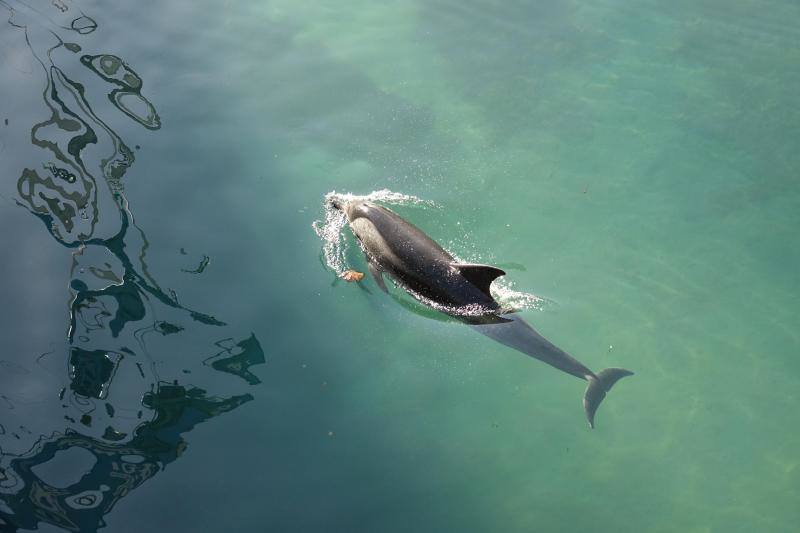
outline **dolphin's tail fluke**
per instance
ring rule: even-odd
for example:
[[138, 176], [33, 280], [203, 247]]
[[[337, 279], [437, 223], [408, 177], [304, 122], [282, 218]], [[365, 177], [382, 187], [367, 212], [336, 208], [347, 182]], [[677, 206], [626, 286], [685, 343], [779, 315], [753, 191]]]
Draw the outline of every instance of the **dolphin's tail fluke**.
[[620, 368], [608, 368], [599, 372], [594, 376], [587, 376], [588, 385], [584, 395], [583, 403], [586, 416], [590, 427], [594, 429], [594, 417], [597, 409], [602, 401], [615, 383], [622, 378], [628, 376], [633, 375], [633, 372]]

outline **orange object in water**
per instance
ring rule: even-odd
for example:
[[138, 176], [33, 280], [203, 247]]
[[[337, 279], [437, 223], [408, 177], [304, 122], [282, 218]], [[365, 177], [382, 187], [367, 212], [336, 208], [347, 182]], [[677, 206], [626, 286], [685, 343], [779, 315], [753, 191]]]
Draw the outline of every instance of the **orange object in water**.
[[348, 282], [356, 282], [361, 281], [364, 277], [364, 273], [359, 272], [351, 270], [348, 270], [341, 274], [341, 278]]

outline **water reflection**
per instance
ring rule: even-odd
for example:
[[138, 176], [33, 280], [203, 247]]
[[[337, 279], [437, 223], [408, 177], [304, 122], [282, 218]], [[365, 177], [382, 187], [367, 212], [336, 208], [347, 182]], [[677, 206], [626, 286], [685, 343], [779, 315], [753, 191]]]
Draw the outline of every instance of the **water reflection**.
[[[81, 57], [81, 62], [104, 80], [119, 86], [109, 93], [108, 97], [112, 104], [127, 115], [149, 129], [157, 129], [161, 127], [160, 119], [154, 107], [141, 93], [143, 82], [136, 72], [123, 62], [121, 58], [110, 54], [94, 55], [85, 55]], [[135, 109], [136, 104], [146, 112], [141, 114]]]
[[[80, 39], [98, 29], [96, 21], [69, 2], [0, 0], [9, 17], [6, 30], [31, 58], [30, 76], [42, 75], [40, 116], [28, 123], [30, 145], [19, 153], [30, 154], [30, 160], [19, 168], [15, 202], [43, 223], [45, 230], [68, 251], [70, 278], [65, 317], [66, 341], [45, 354], [24, 356], [18, 364], [4, 360], [5, 370], [26, 373], [56, 369], [56, 381], [61, 384], [45, 398], [36, 398], [36, 408], [48, 411], [45, 415], [11, 395], [2, 395], [0, 406], [0, 530], [36, 529], [42, 521], [71, 531], [93, 531], [104, 525], [103, 518], [120, 499], [179, 457], [187, 445], [182, 436], [197, 424], [235, 408], [254, 398], [240, 389], [261, 382], [250, 368], [264, 362], [264, 354], [257, 337], [205, 332], [227, 326], [214, 316], [183, 306], [173, 290], [162, 288], [148, 271], [146, 260], [149, 239], [136, 223], [124, 192], [124, 176], [135, 160], [134, 152], [109, 125], [108, 114], [100, 111], [103, 96], [114, 108], [148, 130], [158, 130], [162, 123], [154, 105], [142, 93], [144, 81], [123, 58], [107, 53], [84, 53]], [[77, 480], [66, 481], [79, 465], [70, 459], [82, 450], [88, 461]], [[197, 268], [183, 271], [197, 278], [210, 263], [205, 255]], [[29, 429], [40, 420], [54, 421], [47, 428]]]
[[[5, 461], [0, 470], [0, 488], [3, 492], [0, 510], [0, 524], [5, 532], [21, 529], [36, 529], [39, 522], [45, 522], [72, 531], [93, 531], [104, 526], [103, 516], [112, 510], [117, 502], [180, 456], [187, 447], [182, 435], [199, 423], [235, 408], [253, 398], [249, 393], [225, 398], [208, 397], [203, 389], [189, 388], [176, 384], [159, 384], [156, 391], [145, 395], [141, 405], [155, 413], [153, 419], [138, 426], [127, 443], [114, 443], [114, 434], [97, 439], [72, 430], [37, 439], [30, 453]], [[90, 468], [79, 480], [66, 487], [59, 487], [37, 475], [37, 468], [48, 463], [68, 460], [58, 453], [75, 449], [84, 449], [94, 457]]]

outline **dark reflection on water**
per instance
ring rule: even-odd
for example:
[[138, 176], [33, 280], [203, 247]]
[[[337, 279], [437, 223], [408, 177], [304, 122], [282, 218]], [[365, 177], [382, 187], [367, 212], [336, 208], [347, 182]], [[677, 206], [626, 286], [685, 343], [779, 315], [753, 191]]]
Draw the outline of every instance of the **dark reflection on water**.
[[[64, 420], [47, 431], [31, 431], [19, 420], [26, 407], [12, 397], [2, 396], [6, 408], [0, 415], [0, 530], [36, 529], [43, 522], [72, 531], [93, 531], [104, 525], [103, 517], [122, 498], [179, 457], [187, 445], [182, 436], [196, 425], [253, 399], [248, 393], [210, 391], [187, 381], [206, 368], [242, 379], [242, 387], [261, 383], [249, 368], [264, 362], [264, 352], [254, 334], [244, 339], [217, 333], [215, 342], [197, 336], [198, 328], [227, 326], [214, 316], [181, 305], [175, 292], [161, 287], [149, 272], [146, 263], [147, 237], [136, 223], [124, 193], [123, 178], [135, 160], [134, 152], [101, 116], [94, 94], [101, 92], [116, 109], [149, 130], [159, 130], [162, 122], [153, 104], [142, 94], [143, 80], [121, 57], [104, 53], [86, 54], [76, 41], [98, 29], [96, 21], [63, 0], [19, 2], [15, 0], [0, 0], [8, 15], [8, 27], [26, 47], [43, 76], [41, 117], [29, 124], [31, 145], [39, 149], [38, 156], [18, 171], [16, 204], [44, 223], [45, 230], [71, 253], [66, 342], [38, 358], [34, 355], [21, 362], [50, 361], [48, 365], [19, 365], [4, 360], [5, 372], [42, 372], [54, 359], [62, 361], [61, 389], [50, 391], [57, 402], [44, 404], [63, 413], [46, 420]], [[172, 366], [157, 361], [152, 353], [192, 352], [196, 364], [174, 359]], [[83, 468], [66, 459], [81, 451], [92, 456]], [[186, 273], [201, 274], [210, 261], [205, 255], [197, 268]], [[79, 470], [78, 481], [64, 481], [70, 468]]]
[[[0, 471], [0, 480], [4, 490], [19, 489], [3, 495], [3, 501], [9, 508], [1, 513], [5, 522], [3, 531], [15, 531], [19, 528], [35, 529], [41, 521], [73, 531], [92, 531], [104, 525], [103, 516], [113, 508], [117, 501], [139, 486], [181, 455], [187, 445], [181, 435], [207, 419], [231, 410], [254, 398], [248, 394], [222, 398], [208, 397], [203, 389], [187, 388], [180, 385], [159, 383], [155, 391], [144, 395], [141, 406], [154, 412], [153, 419], [138, 426], [129, 440], [112, 433], [100, 438], [89, 437], [73, 430], [38, 439], [29, 454], [10, 459]], [[40, 478], [34, 470], [38, 466], [58, 460], [58, 453], [75, 448], [84, 449], [93, 455], [94, 463], [79, 481], [64, 488], [57, 487]], [[108, 442], [125, 439], [124, 443]]]

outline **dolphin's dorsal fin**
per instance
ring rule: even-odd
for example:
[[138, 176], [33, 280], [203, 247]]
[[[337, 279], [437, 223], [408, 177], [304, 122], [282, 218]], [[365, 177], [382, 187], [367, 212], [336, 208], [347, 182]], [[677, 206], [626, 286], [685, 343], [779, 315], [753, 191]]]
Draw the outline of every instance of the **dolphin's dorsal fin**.
[[493, 280], [500, 276], [505, 275], [504, 271], [494, 266], [477, 264], [455, 263], [451, 265], [458, 270], [464, 278], [481, 290], [487, 296], [491, 297], [489, 288]]

